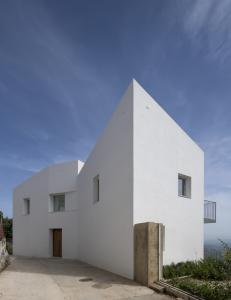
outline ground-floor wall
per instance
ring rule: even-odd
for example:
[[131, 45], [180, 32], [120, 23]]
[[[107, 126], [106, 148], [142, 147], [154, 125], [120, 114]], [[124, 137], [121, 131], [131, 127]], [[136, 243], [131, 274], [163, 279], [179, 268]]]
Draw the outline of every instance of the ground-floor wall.
[[36, 222], [31, 216], [26, 216], [14, 221], [13, 240], [13, 251], [14, 255], [28, 256], [33, 257], [53, 257], [53, 229], [62, 229], [62, 257], [69, 259], [78, 259], [78, 244], [77, 221], [76, 212], [61, 212], [59, 213], [49, 213]]
[[[182, 213], [179, 213], [171, 207], [166, 206], [163, 210], [158, 209], [158, 205], [156, 208], [147, 210], [145, 214], [141, 214], [141, 209], [137, 214], [135, 220], [136, 224], [140, 223], [149, 222], [160, 223], [164, 225], [164, 233], [163, 240], [164, 238], [163, 265], [185, 261], [191, 261], [198, 260], [204, 257], [204, 243], [203, 220], [203, 204], [201, 204], [201, 210], [196, 212], [198, 213], [193, 215], [193, 211], [195, 211], [193, 202], [184, 204], [182, 202], [186, 199], [179, 199], [176, 205], [181, 208]], [[167, 214], [164, 212], [168, 212]]]
[[[111, 272], [118, 274], [127, 278], [133, 279], [134, 275], [133, 270], [133, 229], [132, 224], [127, 224], [123, 219], [116, 224], [116, 219], [115, 215], [110, 217], [109, 216], [104, 220], [97, 220], [92, 212], [88, 212], [87, 214], [83, 214], [81, 220], [82, 218], [81, 226], [83, 226], [85, 230], [80, 230], [79, 251], [79, 258], [80, 260]], [[92, 219], [90, 223], [86, 220]], [[95, 226], [91, 225], [95, 224]]]

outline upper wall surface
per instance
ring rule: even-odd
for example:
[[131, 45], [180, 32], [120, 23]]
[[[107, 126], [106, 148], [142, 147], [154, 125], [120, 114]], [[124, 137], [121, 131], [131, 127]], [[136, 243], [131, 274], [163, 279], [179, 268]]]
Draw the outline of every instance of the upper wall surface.
[[[164, 264], [174, 262], [197, 259], [203, 257], [203, 214], [204, 192], [204, 155], [202, 150], [198, 146], [155, 101], [136, 81], [134, 84], [134, 104], [133, 129], [134, 137], [133, 141], [134, 177], [134, 223], [147, 222], [159, 222], [164, 224], [166, 229], [165, 238]], [[192, 184], [191, 199], [178, 196], [178, 174], [183, 174], [191, 177]]]

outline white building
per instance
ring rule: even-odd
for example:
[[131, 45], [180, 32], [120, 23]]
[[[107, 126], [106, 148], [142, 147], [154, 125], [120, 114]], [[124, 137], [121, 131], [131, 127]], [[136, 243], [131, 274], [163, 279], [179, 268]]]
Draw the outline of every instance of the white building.
[[165, 241], [164, 264], [175, 262], [198, 259], [203, 257], [204, 189], [204, 153], [198, 146], [152, 98], [137, 82], [133, 80], [86, 162], [74, 161], [48, 167], [18, 186], [14, 191], [14, 254], [19, 255], [43, 257], [60, 256], [67, 258], [75, 258], [129, 278], [133, 278], [134, 272], [134, 262], [133, 230], [134, 224], [144, 222], [159, 222], [165, 224]]

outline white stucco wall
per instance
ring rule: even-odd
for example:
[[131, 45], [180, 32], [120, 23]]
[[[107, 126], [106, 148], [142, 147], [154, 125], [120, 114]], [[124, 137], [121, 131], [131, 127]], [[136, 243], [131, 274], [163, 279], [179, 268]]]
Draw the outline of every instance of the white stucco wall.
[[[133, 278], [133, 225], [142, 222], [162, 222], [166, 227], [164, 264], [180, 261], [198, 259], [203, 256], [203, 212], [204, 190], [204, 153], [189, 137], [143, 89], [136, 81], [132, 81], [120, 103], [85, 164], [79, 161], [75, 161], [51, 166], [36, 174], [16, 188], [14, 192], [14, 254], [30, 256], [47, 257], [52, 256], [51, 235], [50, 229], [57, 228], [63, 228], [63, 258], [76, 258], [102, 268], [129, 278]], [[178, 173], [192, 177], [192, 194], [191, 199], [178, 197]], [[49, 194], [66, 193], [66, 212], [49, 212]], [[97, 174], [100, 179], [99, 202], [94, 203], [93, 188], [93, 179]], [[30, 215], [23, 216], [23, 198], [31, 198], [31, 211]]]
[[[204, 156], [203, 152], [191, 139], [150, 96], [138, 83], [134, 81], [134, 141], [134, 209], [134, 224], [148, 221], [164, 223], [166, 229], [165, 242], [164, 263], [167, 264], [174, 262], [198, 259], [203, 257], [203, 214], [204, 192]], [[182, 197], [178, 197], [178, 173], [192, 177], [192, 194], [191, 199]]]
[[[78, 182], [79, 216], [78, 214], [80, 237], [79, 246], [80, 259], [94, 265], [129, 278], [133, 278], [133, 227], [132, 188], [132, 140], [133, 136], [132, 131], [132, 98], [133, 92], [131, 84], [106, 128], [86, 162], [79, 175]], [[99, 174], [100, 182], [100, 201], [97, 203], [93, 203], [93, 178]]]
[[[82, 162], [74, 161], [53, 165], [45, 169], [33, 176], [17, 187], [14, 191], [13, 238], [14, 236], [13, 249], [15, 255], [33, 256], [40, 257], [48, 257], [52, 256], [52, 242], [51, 229], [56, 228], [62, 228], [62, 237], [63, 241], [62, 249], [64, 258], [77, 258], [78, 254], [78, 248], [77, 213], [78, 206], [77, 197], [77, 180], [78, 172], [82, 166]], [[50, 193], [65, 193], [65, 212], [49, 212]], [[30, 198], [30, 215], [23, 215], [23, 198]]]

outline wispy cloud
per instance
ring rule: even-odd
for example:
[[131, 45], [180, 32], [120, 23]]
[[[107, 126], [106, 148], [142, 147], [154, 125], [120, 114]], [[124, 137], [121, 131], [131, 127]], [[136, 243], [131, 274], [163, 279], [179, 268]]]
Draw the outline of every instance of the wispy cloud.
[[[28, 83], [28, 77], [33, 78], [37, 84], [41, 91], [46, 91], [50, 103], [57, 103], [63, 106], [67, 119], [72, 121], [73, 129], [77, 130], [78, 134], [89, 135], [88, 126], [97, 121], [91, 118], [87, 121], [83, 130], [82, 125], [83, 118], [87, 118], [89, 116], [81, 112], [84, 108], [79, 105], [80, 100], [86, 99], [87, 102], [102, 101], [106, 94], [109, 96], [114, 87], [105, 83], [95, 68], [93, 64], [89, 64], [85, 57], [87, 49], [83, 42], [79, 42], [69, 38], [62, 29], [57, 24], [47, 8], [42, 6], [42, 2], [34, 2], [26, 7], [20, 2], [15, 2], [16, 15], [14, 25], [9, 24], [8, 31], [11, 40], [21, 39], [16, 53], [14, 48], [9, 51], [4, 51], [4, 46], [0, 51], [1, 59], [8, 62], [9, 66], [8, 71], [18, 84], [28, 92], [34, 93], [34, 85], [32, 88]], [[14, 69], [21, 62], [20, 67], [25, 76], [18, 76]], [[95, 107], [95, 114], [100, 115], [103, 110], [99, 107]], [[6, 27], [7, 19], [3, 16], [3, 22]], [[17, 32], [16, 26], [20, 29]]]
[[188, 98], [184, 91], [182, 90], [178, 90], [175, 96], [174, 102], [177, 107], [185, 107], [189, 102]]
[[202, 1], [198, 0], [194, 0], [196, 1], [186, 2], [188, 3], [183, 21], [184, 29], [187, 34], [192, 41], [197, 50], [204, 54], [208, 58], [217, 60], [223, 63], [228, 59], [230, 59], [231, 53], [230, 54], [231, 40], [231, 2], [228, 0], [216, 1], [218, 0], [206, 0]]
[[5, 167], [15, 169], [32, 173], [37, 172], [43, 167], [44, 163], [45, 162], [40, 159], [29, 159], [23, 158], [17, 155], [18, 154], [11, 154], [13, 153], [6, 155], [5, 156], [1, 155], [0, 160], [0, 168], [3, 170]]
[[[16, 136], [20, 140], [17, 144], [17, 154], [15, 157], [13, 149], [8, 155], [0, 148], [0, 166], [10, 167], [33, 172], [38, 170], [48, 163], [57, 162], [70, 159], [85, 158], [94, 143], [95, 125], [100, 123], [105, 110], [112, 104], [108, 101], [104, 101], [106, 97], [110, 98], [113, 88], [111, 84], [106, 84], [94, 67], [94, 64], [90, 64], [85, 58], [87, 49], [82, 41], [70, 39], [55, 21], [50, 11], [40, 2], [34, 2], [25, 7], [25, 2], [15, 2], [13, 13], [10, 6], [8, 8], [8, 13], [0, 11], [0, 24], [8, 28], [7, 32], [10, 41], [18, 41], [16, 50], [12, 45], [4, 44], [0, 47], [0, 57], [7, 65], [7, 73], [13, 80], [19, 91], [15, 88], [10, 90], [6, 101], [9, 106], [9, 99], [13, 99], [14, 110], [17, 105], [23, 114], [19, 123], [15, 121], [8, 124]], [[5, 84], [0, 81], [0, 89], [6, 89]], [[94, 119], [89, 109], [89, 103], [94, 111]], [[24, 154], [30, 152], [29, 157], [25, 158]], [[9, 22], [10, 18], [14, 18], [14, 22]], [[39, 158], [32, 160], [32, 156]], [[21, 93], [21, 99], [17, 98]], [[9, 18], [4, 17], [9, 14]]]
[[216, 189], [231, 189], [231, 184], [230, 180], [231, 176], [231, 136], [215, 136], [209, 140], [205, 138], [203, 143], [203, 147], [205, 151], [206, 155], [206, 159], [207, 181], [211, 187], [216, 187]]

